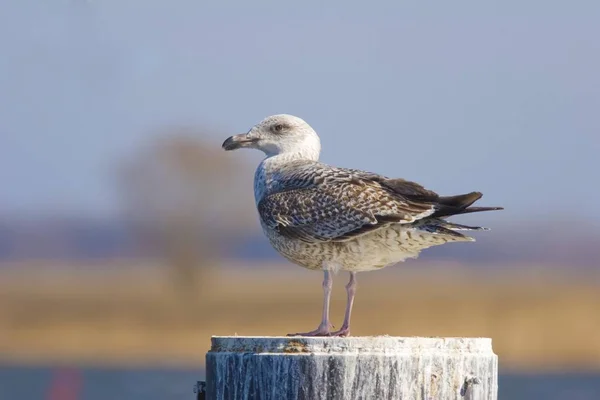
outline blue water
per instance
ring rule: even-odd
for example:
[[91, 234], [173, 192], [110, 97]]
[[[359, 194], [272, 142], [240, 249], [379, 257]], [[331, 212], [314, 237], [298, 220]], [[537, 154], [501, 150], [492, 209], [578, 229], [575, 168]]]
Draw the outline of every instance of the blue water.
[[[0, 366], [0, 400], [127, 400], [195, 400], [193, 385], [204, 377], [204, 371], [187, 369], [114, 369], [80, 368], [63, 369], [42, 367], [36, 368], [26, 367]], [[499, 400], [600, 400], [600, 374], [579, 374], [505, 374], [500, 376]]]

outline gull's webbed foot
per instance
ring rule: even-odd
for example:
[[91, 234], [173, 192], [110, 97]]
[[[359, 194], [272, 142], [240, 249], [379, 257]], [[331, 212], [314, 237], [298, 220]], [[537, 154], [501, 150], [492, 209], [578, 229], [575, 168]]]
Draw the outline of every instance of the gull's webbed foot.
[[330, 324], [324, 324], [322, 323], [317, 329], [309, 332], [301, 333], [293, 333], [286, 335], [289, 336], [307, 336], [311, 337], [320, 336], [331, 336], [331, 329], [334, 327]]
[[330, 333], [329, 336], [345, 337], [350, 336], [350, 330], [349, 326], [344, 327], [343, 325], [341, 329]]

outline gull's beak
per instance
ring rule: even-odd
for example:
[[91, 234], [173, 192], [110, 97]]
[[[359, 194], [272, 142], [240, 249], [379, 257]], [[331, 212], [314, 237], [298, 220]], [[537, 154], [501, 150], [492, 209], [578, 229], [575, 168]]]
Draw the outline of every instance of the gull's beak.
[[227, 151], [247, 147], [251, 147], [250, 145], [257, 141], [254, 139], [248, 138], [248, 134], [239, 134], [230, 137], [226, 139], [222, 145], [222, 148]]

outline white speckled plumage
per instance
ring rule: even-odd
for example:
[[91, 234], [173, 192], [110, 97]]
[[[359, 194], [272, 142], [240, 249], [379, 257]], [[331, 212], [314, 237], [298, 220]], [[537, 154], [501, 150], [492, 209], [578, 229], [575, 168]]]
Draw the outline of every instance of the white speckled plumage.
[[458, 232], [462, 230], [482, 230], [483, 228], [465, 226], [449, 222], [444, 218], [457, 214], [500, 209], [496, 207], [469, 207], [483, 195], [477, 192], [455, 196], [442, 197], [416, 183], [400, 179], [393, 179], [373, 173], [352, 169], [335, 167], [319, 162], [320, 142], [318, 135], [307, 123], [298, 117], [282, 114], [266, 118], [245, 134], [229, 137], [222, 146], [227, 150], [246, 147], [260, 149], [267, 155], [256, 171], [254, 183], [254, 194], [262, 228], [273, 247], [288, 260], [306, 268], [318, 270], [346, 270], [352, 273], [377, 269], [411, 258], [416, 258], [422, 249], [450, 242], [475, 240]]

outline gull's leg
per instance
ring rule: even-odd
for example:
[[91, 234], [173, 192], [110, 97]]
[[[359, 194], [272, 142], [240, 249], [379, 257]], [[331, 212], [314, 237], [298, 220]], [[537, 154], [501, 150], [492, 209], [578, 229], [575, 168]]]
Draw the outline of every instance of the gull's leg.
[[332, 289], [333, 281], [330, 271], [326, 270], [324, 272], [324, 279], [322, 284], [324, 293], [323, 309], [322, 314], [322, 318], [321, 322], [319, 326], [316, 330], [310, 332], [302, 333], [289, 334], [288, 336], [329, 336], [332, 326], [329, 320], [329, 313], [330, 297]]
[[331, 333], [331, 336], [349, 336], [350, 332], [350, 321], [352, 308], [357, 287], [356, 272], [350, 272], [350, 280], [346, 286], [347, 294], [347, 303], [345, 313], [344, 321], [340, 330]]

